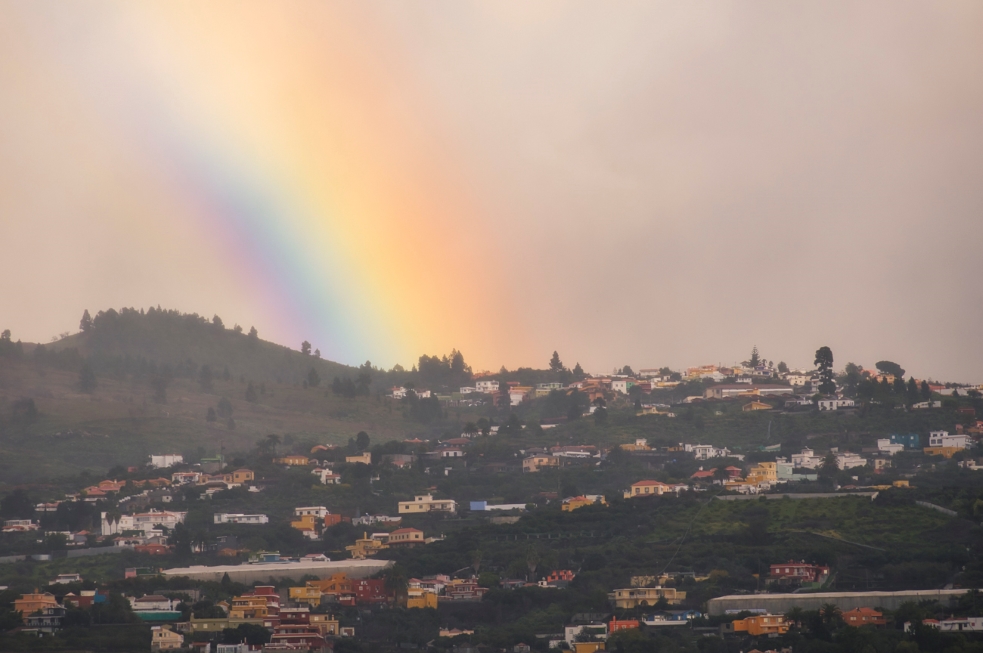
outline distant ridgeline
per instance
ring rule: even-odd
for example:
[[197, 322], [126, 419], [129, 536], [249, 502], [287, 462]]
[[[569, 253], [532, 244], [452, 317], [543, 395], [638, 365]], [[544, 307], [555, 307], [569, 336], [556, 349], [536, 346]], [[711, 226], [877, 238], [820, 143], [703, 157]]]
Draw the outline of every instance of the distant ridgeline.
[[353, 368], [259, 339], [257, 331], [252, 327], [247, 334], [237, 325], [229, 330], [217, 315], [210, 320], [196, 314], [184, 314], [176, 310], [123, 308], [119, 311], [112, 309], [101, 311], [91, 318], [86, 310], [80, 325], [80, 333], [68, 336], [48, 345], [39, 345], [24, 355], [62, 369], [79, 370], [86, 361], [99, 376], [164, 374], [174, 377], [195, 377], [207, 365], [216, 379], [225, 376], [261, 381], [303, 382], [312, 368], [323, 378], [352, 375]]

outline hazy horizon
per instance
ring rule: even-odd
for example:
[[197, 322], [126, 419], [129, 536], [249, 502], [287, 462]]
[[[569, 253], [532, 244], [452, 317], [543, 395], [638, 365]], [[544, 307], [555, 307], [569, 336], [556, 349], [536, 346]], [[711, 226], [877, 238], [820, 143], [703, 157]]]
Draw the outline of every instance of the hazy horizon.
[[0, 326], [21, 340], [45, 343], [58, 333], [75, 331], [83, 310], [158, 306], [222, 318], [296, 350], [307, 339], [332, 361], [411, 367], [419, 356], [461, 350], [474, 369], [545, 367], [552, 352], [597, 374], [628, 364], [637, 368], [739, 362], [756, 345], [764, 358], [810, 369], [816, 348], [831, 346], [836, 365], [894, 360], [916, 377], [979, 383], [983, 357], [978, 335], [983, 324], [983, 192], [983, 5], [973, 2], [832, 4], [636, 3], [613, 7], [584, 2], [384, 4], [86, 2], [0, 2]]

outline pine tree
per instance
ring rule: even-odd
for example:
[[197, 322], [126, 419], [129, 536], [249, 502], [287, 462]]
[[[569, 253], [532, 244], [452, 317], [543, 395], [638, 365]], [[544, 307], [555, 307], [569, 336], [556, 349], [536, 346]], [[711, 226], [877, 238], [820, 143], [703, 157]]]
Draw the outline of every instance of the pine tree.
[[909, 378], [907, 386], [907, 403], [909, 406], [917, 402], [919, 398], [919, 390], [918, 385], [913, 376]]
[[231, 403], [227, 398], [223, 397], [217, 404], [217, 413], [220, 417], [225, 418], [231, 418], [233, 411], [233, 407]]
[[561, 372], [565, 369], [557, 351], [554, 351], [551, 359], [549, 364], [549, 368], [552, 373], [557, 374]]
[[250, 403], [258, 403], [258, 396], [256, 391], [252, 382], [250, 382], [246, 390], [245, 395], [245, 400]]
[[92, 319], [87, 308], [84, 312], [80, 322], [80, 331], [84, 333], [89, 332], [92, 327]]
[[204, 365], [199, 372], [199, 382], [202, 392], [212, 392], [212, 387], [213, 377], [211, 369], [209, 365]]
[[819, 373], [820, 382], [818, 390], [823, 394], [833, 394], [837, 388], [833, 376], [833, 354], [831, 350], [828, 346], [824, 346], [816, 351], [815, 364]]
[[91, 367], [87, 361], [82, 367], [79, 374], [79, 387], [82, 392], [91, 393], [95, 390], [97, 384], [95, 375]]
[[753, 369], [757, 367], [761, 363], [758, 350], [755, 344], [752, 349], [751, 356], [748, 362], [748, 367]]
[[311, 355], [311, 344], [306, 340], [302, 342], [301, 349], [301, 353], [305, 355]]

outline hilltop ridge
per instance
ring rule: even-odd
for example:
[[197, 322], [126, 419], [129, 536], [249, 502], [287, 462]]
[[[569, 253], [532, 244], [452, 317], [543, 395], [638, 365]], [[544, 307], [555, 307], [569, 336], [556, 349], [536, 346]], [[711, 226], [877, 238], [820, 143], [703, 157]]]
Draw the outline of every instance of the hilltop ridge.
[[100, 311], [87, 320], [88, 312], [83, 317], [80, 332], [65, 337], [43, 348], [63, 355], [73, 349], [98, 370], [133, 372], [152, 363], [161, 366], [169, 366], [177, 376], [205, 365], [221, 374], [227, 366], [232, 377], [260, 381], [302, 382], [312, 367], [323, 378], [355, 373], [354, 368], [260, 339], [254, 328], [247, 332], [237, 325], [228, 329], [217, 315], [210, 320], [202, 316], [157, 308], [146, 310], [125, 309]]

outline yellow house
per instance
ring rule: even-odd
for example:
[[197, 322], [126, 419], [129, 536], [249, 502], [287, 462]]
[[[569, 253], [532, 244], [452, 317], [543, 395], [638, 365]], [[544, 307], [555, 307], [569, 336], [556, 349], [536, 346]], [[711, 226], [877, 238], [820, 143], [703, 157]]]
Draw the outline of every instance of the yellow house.
[[617, 589], [607, 595], [609, 599], [617, 609], [632, 609], [640, 606], [645, 607], [652, 607], [664, 597], [669, 604], [677, 604], [686, 598], [686, 592], [664, 587], [637, 587]]
[[289, 587], [289, 599], [294, 602], [307, 604], [311, 607], [316, 607], [320, 605], [322, 594], [321, 590], [315, 586], [308, 585], [303, 587]]
[[641, 496], [647, 496], [660, 495], [672, 491], [672, 487], [664, 483], [654, 480], [642, 480], [631, 485], [629, 490], [624, 493], [624, 498], [631, 498]]
[[363, 559], [370, 556], [373, 556], [380, 551], [387, 548], [387, 545], [380, 540], [368, 537], [367, 533], [363, 532], [363, 538], [357, 539], [353, 545], [346, 546], [346, 550], [351, 551], [353, 559]]
[[309, 614], [309, 622], [311, 626], [318, 629], [319, 633], [323, 636], [327, 635], [336, 636], [339, 634], [339, 621], [333, 615], [327, 614]]
[[311, 463], [308, 457], [300, 455], [288, 455], [283, 457], [274, 459], [274, 463], [290, 466], [305, 466]]
[[762, 483], [773, 483], [777, 482], [777, 463], [773, 462], [763, 462], [751, 467], [746, 478], [747, 483], [755, 484]]
[[255, 478], [254, 471], [247, 469], [239, 469], [232, 472], [232, 482], [241, 484], [242, 483], [253, 481]]
[[316, 530], [316, 515], [307, 514], [302, 516], [298, 519], [290, 523], [292, 528], [302, 531], [308, 531], [312, 532]]
[[417, 588], [409, 588], [407, 596], [407, 603], [406, 607], [410, 609], [415, 608], [432, 608], [436, 609], [438, 604], [438, 594]]
[[598, 651], [606, 651], [605, 642], [575, 642], [573, 645], [573, 649], [574, 653], [594, 653]]
[[766, 403], [758, 401], [753, 401], [742, 406], [742, 411], [747, 412], [763, 410], [771, 410], [772, 406]]
[[333, 575], [329, 578], [317, 580], [311, 580], [307, 582], [307, 586], [315, 588], [324, 594], [331, 594], [336, 595], [352, 591], [352, 580], [347, 578], [346, 573], [338, 573]]
[[151, 629], [152, 632], [151, 651], [178, 649], [183, 648], [184, 637], [170, 629], [170, 626], [153, 626]]
[[262, 619], [268, 617], [268, 609], [267, 598], [264, 596], [238, 596], [233, 598], [229, 613], [229, 620], [242, 619]]
[[372, 461], [370, 452], [364, 452], [359, 454], [350, 456], [346, 456], [345, 461], [347, 463], [361, 463], [367, 465], [371, 465]]
[[569, 512], [586, 506], [596, 504], [607, 505], [606, 498], [602, 495], [582, 495], [580, 496], [564, 499], [561, 510]]
[[923, 449], [924, 454], [933, 456], [940, 455], [946, 458], [951, 458], [956, 452], [964, 450], [956, 447], [927, 447]]
[[524, 459], [522, 464], [523, 472], [537, 472], [544, 468], [555, 467], [560, 467], [560, 458], [552, 455], [534, 455]]

